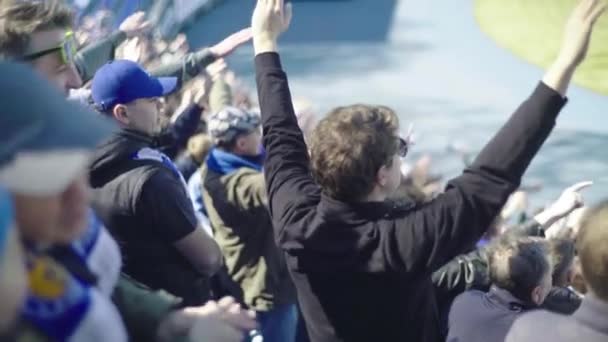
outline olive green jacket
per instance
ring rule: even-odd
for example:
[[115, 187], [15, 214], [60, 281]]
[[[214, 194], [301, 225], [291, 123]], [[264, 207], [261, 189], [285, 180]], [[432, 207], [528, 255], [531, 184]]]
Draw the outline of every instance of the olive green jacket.
[[268, 311], [276, 306], [295, 303], [295, 291], [287, 270], [282, 252], [276, 247], [271, 220], [267, 208], [267, 200], [264, 177], [261, 172], [248, 168], [243, 168], [225, 175], [209, 170], [205, 163], [202, 168], [203, 187], [202, 192], [209, 219], [214, 232], [214, 238], [222, 249], [227, 269], [233, 281], [239, 284], [243, 291], [243, 302], [256, 311]]

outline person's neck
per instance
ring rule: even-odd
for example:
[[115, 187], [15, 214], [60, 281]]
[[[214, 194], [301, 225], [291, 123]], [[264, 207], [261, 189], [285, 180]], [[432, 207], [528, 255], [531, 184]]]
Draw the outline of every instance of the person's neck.
[[387, 196], [382, 190], [377, 187], [373, 187], [375, 188], [366, 196], [361, 199], [361, 202], [382, 202], [386, 201], [387, 197]]

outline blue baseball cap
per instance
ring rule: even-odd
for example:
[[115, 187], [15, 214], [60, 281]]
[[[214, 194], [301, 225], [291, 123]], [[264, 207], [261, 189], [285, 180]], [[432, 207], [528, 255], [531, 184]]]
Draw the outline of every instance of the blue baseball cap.
[[106, 64], [97, 71], [92, 82], [92, 98], [97, 109], [104, 112], [109, 110], [118, 104], [126, 104], [138, 99], [159, 97], [167, 95], [176, 90], [178, 78], [174, 77], [162, 77], [156, 78], [151, 76], [138, 64], [132, 61], [126, 60], [114, 60]]

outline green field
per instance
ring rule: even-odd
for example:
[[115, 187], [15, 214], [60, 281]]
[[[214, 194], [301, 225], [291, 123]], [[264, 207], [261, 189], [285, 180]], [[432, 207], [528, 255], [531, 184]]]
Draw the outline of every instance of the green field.
[[[478, 23], [483, 31], [488, 35], [500, 46], [531, 63], [545, 68], [552, 62], [557, 54], [562, 38], [563, 28], [568, 16], [578, 0], [476, 0], [475, 15]], [[575, 82], [579, 85], [608, 96], [608, 12], [598, 21], [588, 57], [575, 76]]]

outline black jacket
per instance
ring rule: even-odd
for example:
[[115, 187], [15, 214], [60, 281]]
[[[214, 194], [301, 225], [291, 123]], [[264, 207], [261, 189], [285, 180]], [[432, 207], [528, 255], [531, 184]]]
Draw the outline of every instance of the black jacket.
[[90, 179], [93, 190], [93, 207], [108, 229], [120, 245], [123, 256], [123, 271], [138, 281], [154, 289], [162, 289], [183, 299], [185, 305], [198, 305], [204, 303], [210, 297], [208, 278], [200, 273], [173, 247], [174, 243], [197, 229], [198, 223], [183, 181], [178, 171], [162, 160], [163, 154], [153, 149], [159, 144], [155, 140], [143, 134], [128, 130], [123, 130], [97, 148], [90, 171]]
[[412, 209], [396, 207], [389, 203], [344, 203], [326, 196], [312, 178], [306, 144], [295, 117], [286, 76], [277, 53], [267, 53], [256, 56], [257, 83], [264, 135], [263, 141], [267, 154], [265, 169], [270, 210], [278, 246], [286, 253], [286, 260], [294, 281], [311, 341], [440, 341], [439, 322], [431, 274], [451, 259], [471, 248], [498, 214], [511, 192], [517, 188], [524, 172], [554, 126], [556, 117], [566, 100], [542, 83], [482, 151], [474, 162], [461, 176], [450, 181], [445, 192], [429, 203]]

